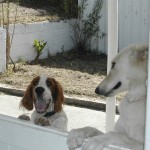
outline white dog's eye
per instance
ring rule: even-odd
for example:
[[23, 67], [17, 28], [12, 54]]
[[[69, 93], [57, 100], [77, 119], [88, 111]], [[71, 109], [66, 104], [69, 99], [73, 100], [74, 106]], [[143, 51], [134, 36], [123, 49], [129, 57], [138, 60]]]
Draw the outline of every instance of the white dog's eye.
[[112, 65], [111, 69], [113, 69], [114, 68], [116, 63], [114, 62], [112, 62]]

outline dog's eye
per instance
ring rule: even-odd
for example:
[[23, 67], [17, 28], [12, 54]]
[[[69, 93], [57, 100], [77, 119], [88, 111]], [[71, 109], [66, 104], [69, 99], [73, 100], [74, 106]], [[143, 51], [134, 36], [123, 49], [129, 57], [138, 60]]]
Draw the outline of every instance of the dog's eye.
[[50, 80], [47, 80], [46, 82], [47, 86], [51, 86], [51, 84], [52, 84]]
[[114, 62], [112, 62], [111, 70], [112, 69], [114, 68], [116, 63]]
[[33, 84], [35, 87], [38, 83], [38, 81], [34, 81]]

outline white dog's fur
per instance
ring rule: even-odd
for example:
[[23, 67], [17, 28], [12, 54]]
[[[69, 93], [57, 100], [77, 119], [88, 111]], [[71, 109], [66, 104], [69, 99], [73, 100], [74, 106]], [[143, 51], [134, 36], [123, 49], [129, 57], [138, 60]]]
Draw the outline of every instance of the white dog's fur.
[[[133, 45], [128, 47], [123, 50], [113, 59], [112, 63], [112, 67], [110, 72], [106, 78], [99, 84], [95, 91], [98, 94], [110, 97], [116, 95], [122, 91], [126, 91], [128, 92], [125, 97], [122, 101], [119, 108], [120, 113], [120, 117], [116, 123], [113, 131], [104, 134], [96, 129], [89, 127], [82, 128], [78, 129], [73, 129], [69, 134], [67, 142], [69, 149], [72, 150], [82, 145], [85, 141], [85, 146], [84, 144], [82, 150], [101, 150], [109, 145], [113, 145], [120, 146], [131, 149], [136, 150], [144, 150], [144, 136], [145, 126], [146, 94], [146, 90], [147, 68], [147, 61], [148, 45]], [[92, 137], [87, 143], [85, 139], [91, 137]]]

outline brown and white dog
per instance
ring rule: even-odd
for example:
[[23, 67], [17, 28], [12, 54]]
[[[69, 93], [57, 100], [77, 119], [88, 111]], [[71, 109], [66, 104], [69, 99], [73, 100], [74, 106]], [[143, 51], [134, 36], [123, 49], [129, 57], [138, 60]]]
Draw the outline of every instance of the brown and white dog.
[[[61, 130], [66, 131], [67, 131], [67, 124], [68, 120], [66, 114], [63, 109], [62, 107], [64, 103], [64, 96], [62, 87], [59, 82], [54, 79], [44, 75], [40, 75], [42, 76], [38, 76], [33, 79], [30, 84], [27, 88], [23, 97], [20, 103], [20, 106], [25, 108], [28, 110], [33, 110], [35, 107], [35, 109], [31, 115], [31, 121], [38, 125], [45, 126], [50, 126], [61, 129]], [[25, 120], [30, 120], [30, 118], [26, 115], [22, 114], [24, 115], [19, 116], [18, 118]]]

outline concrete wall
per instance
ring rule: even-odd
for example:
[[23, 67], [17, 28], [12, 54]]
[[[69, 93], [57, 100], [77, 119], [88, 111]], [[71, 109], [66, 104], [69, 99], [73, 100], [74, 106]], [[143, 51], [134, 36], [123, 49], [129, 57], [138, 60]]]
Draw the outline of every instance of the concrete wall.
[[[12, 40], [11, 48], [10, 53], [12, 60], [15, 62], [22, 59], [28, 61], [32, 61], [36, 56], [36, 52], [34, 48], [33, 47], [33, 43], [35, 39], [39, 40], [43, 40], [48, 43], [47, 44], [43, 51], [43, 53], [40, 57], [40, 59], [46, 58], [49, 54], [54, 55], [58, 52], [66, 51], [70, 50], [74, 46], [72, 41], [70, 37], [72, 33], [71, 34], [71, 29], [69, 23], [65, 20], [66, 21], [54, 22], [46, 22], [27, 24], [20, 24], [12, 25], [10, 27], [10, 36]], [[99, 52], [106, 53], [106, 35], [103, 39], [97, 38], [93, 38], [91, 41], [91, 48]], [[101, 13], [103, 16], [99, 23], [101, 30], [106, 33], [106, 11], [105, 6], [106, 8], [106, 3], [104, 0], [104, 5]], [[90, 13], [92, 9], [94, 4], [94, 1], [90, 1], [87, 3], [89, 3], [86, 10], [85, 11], [85, 16]]]
[[[70, 27], [67, 21], [61, 21], [59, 22], [45, 22], [29, 24], [17, 24], [14, 29], [14, 27], [12, 24], [10, 27], [10, 34], [12, 41], [11, 47], [10, 54], [12, 58], [15, 62], [21, 59], [25, 60], [30, 61], [34, 59], [36, 55], [36, 52], [34, 48], [33, 47], [34, 41], [35, 39], [39, 40], [43, 40], [48, 43], [47, 44], [43, 51], [43, 53], [40, 57], [40, 59], [45, 58], [49, 55], [47, 54], [53, 55], [59, 52], [70, 50], [73, 46], [73, 44], [70, 38], [71, 30], [70, 32]], [[13, 32], [14, 30], [14, 34], [13, 36]]]

